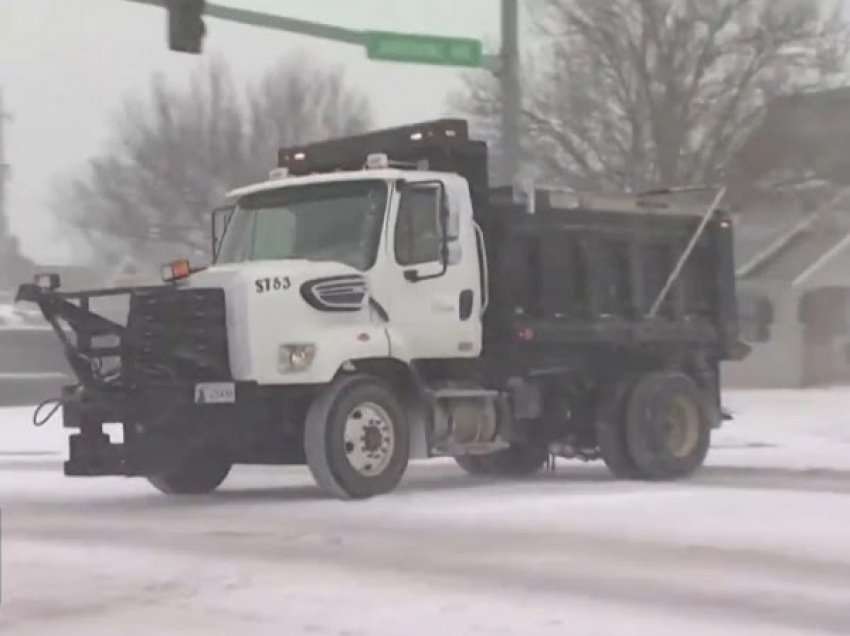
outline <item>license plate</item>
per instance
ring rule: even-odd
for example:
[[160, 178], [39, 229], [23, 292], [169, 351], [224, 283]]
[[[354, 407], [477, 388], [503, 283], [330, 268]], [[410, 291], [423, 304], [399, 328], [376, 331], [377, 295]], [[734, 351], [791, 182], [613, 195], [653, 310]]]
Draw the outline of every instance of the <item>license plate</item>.
[[195, 404], [223, 404], [234, 403], [236, 399], [235, 383], [200, 383], [195, 385]]

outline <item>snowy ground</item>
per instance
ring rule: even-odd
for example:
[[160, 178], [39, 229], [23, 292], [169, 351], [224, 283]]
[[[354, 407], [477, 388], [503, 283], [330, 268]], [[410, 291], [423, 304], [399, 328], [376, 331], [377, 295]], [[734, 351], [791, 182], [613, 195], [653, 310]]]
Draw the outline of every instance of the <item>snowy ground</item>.
[[569, 635], [850, 634], [850, 390], [729, 393], [727, 402], [738, 418], [717, 434], [709, 465], [694, 479], [673, 485], [613, 482], [601, 466], [561, 462], [556, 472], [519, 482], [488, 482], [465, 476], [449, 462], [415, 464], [396, 494], [366, 502], [345, 503], [322, 498], [303, 468], [243, 468], [236, 470], [220, 492], [212, 496], [175, 500], [154, 494], [144, 481], [112, 478], [76, 480], [61, 478], [62, 433], [55, 422], [44, 429], [29, 428], [29, 409], [0, 411], [0, 503], [2, 507], [2, 594], [0, 633], [13, 635], [290, 634], [370, 635], [463, 634]]

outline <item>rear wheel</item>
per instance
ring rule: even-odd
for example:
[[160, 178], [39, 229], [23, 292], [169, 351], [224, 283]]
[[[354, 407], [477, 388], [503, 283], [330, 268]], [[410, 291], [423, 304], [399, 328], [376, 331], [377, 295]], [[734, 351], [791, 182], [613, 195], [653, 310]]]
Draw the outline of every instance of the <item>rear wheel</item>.
[[305, 451], [308, 465], [318, 485], [326, 492], [341, 499], [364, 498], [389, 492], [397, 486], [407, 466], [409, 454], [409, 430], [404, 410], [390, 388], [377, 378], [364, 375], [342, 377], [329, 386], [311, 405], [305, 423]]
[[548, 459], [548, 452], [546, 448], [529, 444], [514, 444], [509, 448], [486, 455], [470, 455], [458, 456], [454, 459], [462, 469], [473, 475], [486, 475], [512, 477], [528, 476], [539, 471]]
[[185, 458], [178, 467], [170, 471], [147, 477], [149, 482], [158, 490], [168, 495], [183, 495], [206, 494], [215, 490], [226, 478], [232, 466], [231, 462], [219, 453], [205, 449], [195, 451]]
[[704, 398], [699, 389], [689, 377], [680, 373], [653, 373], [642, 378], [635, 386], [628, 400], [625, 413], [625, 432], [629, 454], [641, 477], [652, 479], [673, 479], [689, 475], [702, 465], [709, 449], [712, 424]]

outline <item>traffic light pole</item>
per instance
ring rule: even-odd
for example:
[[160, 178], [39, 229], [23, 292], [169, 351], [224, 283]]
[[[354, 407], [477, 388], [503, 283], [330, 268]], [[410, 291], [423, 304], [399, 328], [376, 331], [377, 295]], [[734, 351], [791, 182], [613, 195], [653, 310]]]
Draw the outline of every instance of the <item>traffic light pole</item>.
[[501, 0], [501, 37], [502, 41], [500, 78], [502, 98], [502, 123], [503, 161], [501, 178], [504, 184], [512, 184], [518, 174], [521, 156], [520, 137], [521, 107], [522, 101], [520, 73], [518, 0]]
[[[484, 55], [480, 66], [495, 74], [500, 80], [503, 103], [501, 124], [503, 159], [499, 177], [506, 184], [511, 184], [517, 175], [521, 157], [520, 138], [521, 108], [522, 99], [520, 76], [519, 35], [519, 17], [518, 0], [501, 0], [501, 26], [502, 48], [499, 56]], [[203, 6], [203, 15], [241, 24], [290, 32], [323, 39], [368, 47], [371, 35], [369, 31], [358, 31], [330, 25], [219, 5], [205, 2]], [[161, 7], [168, 3], [163, 0], [127, 0], [133, 2]]]
[[[268, 14], [214, 4], [207, 2], [203, 8], [203, 15], [246, 25], [290, 32], [340, 42], [364, 46], [368, 43], [366, 32], [348, 29], [320, 23], [301, 20], [272, 14]], [[126, 0], [130, 2], [161, 7], [165, 6], [164, 0]]]

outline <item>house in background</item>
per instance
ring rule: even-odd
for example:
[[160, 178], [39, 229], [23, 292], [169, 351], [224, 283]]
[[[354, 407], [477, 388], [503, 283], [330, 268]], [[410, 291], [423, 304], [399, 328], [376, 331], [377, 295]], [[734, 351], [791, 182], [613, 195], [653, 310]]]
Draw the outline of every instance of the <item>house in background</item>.
[[835, 206], [804, 218], [738, 267], [739, 310], [742, 318], [743, 338], [749, 341], [753, 349], [749, 357], [726, 370], [727, 381], [736, 385], [767, 387], [796, 387], [850, 382], [850, 360], [846, 354], [850, 342], [850, 322], [847, 317], [850, 306], [850, 199], [845, 207]]
[[735, 386], [768, 387], [794, 387], [850, 383], [850, 360], [847, 355], [850, 342], [850, 152], [850, 88], [782, 98], [768, 105], [764, 121], [743, 146], [730, 173], [735, 196], [746, 200], [737, 229], [738, 290], [743, 339], [753, 347], [749, 358], [724, 368], [725, 383]]

